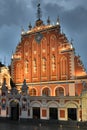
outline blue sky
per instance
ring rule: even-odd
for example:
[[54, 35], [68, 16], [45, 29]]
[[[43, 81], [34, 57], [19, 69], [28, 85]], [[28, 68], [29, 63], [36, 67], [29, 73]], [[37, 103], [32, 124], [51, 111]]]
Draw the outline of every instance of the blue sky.
[[[61, 17], [60, 18], [60, 21], [61, 29], [66, 35], [69, 41], [72, 39], [73, 39], [73, 45], [75, 48], [76, 55], [80, 55], [83, 63], [87, 70], [87, 0], [40, 0], [41, 2], [42, 20], [43, 20], [45, 24], [48, 17], [49, 15], [50, 17], [51, 23], [54, 24], [56, 23], [57, 16]], [[32, 26], [34, 26], [36, 18], [37, 6], [37, 4], [39, 0], [0, 0], [0, 61], [1, 61], [7, 65], [9, 65], [11, 61], [11, 56], [13, 51], [14, 52], [17, 45], [20, 42], [21, 38], [21, 28], [23, 27], [26, 32], [27, 32], [29, 23], [31, 22]]]

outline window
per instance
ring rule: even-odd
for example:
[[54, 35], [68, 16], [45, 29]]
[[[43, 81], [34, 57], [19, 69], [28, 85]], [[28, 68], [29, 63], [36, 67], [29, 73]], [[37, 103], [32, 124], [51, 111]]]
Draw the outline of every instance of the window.
[[25, 61], [25, 73], [28, 73], [28, 61]]
[[33, 64], [33, 72], [36, 73], [37, 71], [36, 60], [34, 57]]
[[21, 79], [22, 75], [22, 66], [19, 62], [16, 67], [16, 79]]
[[62, 57], [61, 62], [60, 66], [61, 64], [61, 75], [62, 77], [66, 77], [67, 73], [67, 59], [64, 55], [64, 57]]
[[46, 59], [44, 58], [42, 58], [42, 71], [45, 72], [46, 70]]
[[42, 92], [42, 95], [45, 96], [50, 96], [50, 92], [49, 88], [44, 88]]
[[56, 88], [55, 92], [55, 96], [64, 96], [64, 89], [61, 87], [57, 87], [59, 88]]
[[56, 68], [55, 60], [55, 56], [53, 54], [51, 60], [52, 61], [51, 65], [52, 63], [52, 71], [54, 72]]
[[36, 96], [36, 91], [33, 87], [31, 90], [30, 88], [29, 95], [32, 96]]

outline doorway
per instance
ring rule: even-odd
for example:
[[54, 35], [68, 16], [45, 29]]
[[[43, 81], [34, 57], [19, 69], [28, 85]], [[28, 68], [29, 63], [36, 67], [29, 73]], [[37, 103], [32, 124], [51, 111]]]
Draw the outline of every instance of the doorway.
[[33, 107], [33, 119], [40, 119], [40, 107]]
[[17, 101], [13, 100], [10, 104], [11, 114], [11, 120], [18, 120], [19, 118], [19, 103]]
[[77, 120], [77, 109], [75, 108], [68, 108], [68, 119], [71, 120]]
[[49, 119], [58, 119], [58, 112], [57, 108], [49, 108]]

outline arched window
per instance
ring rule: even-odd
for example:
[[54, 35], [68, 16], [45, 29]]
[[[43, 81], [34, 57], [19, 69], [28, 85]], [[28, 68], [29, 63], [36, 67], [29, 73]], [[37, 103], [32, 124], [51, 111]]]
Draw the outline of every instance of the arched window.
[[44, 56], [42, 59], [42, 71], [45, 72], [46, 70], [46, 58]]
[[34, 58], [33, 63], [33, 72], [36, 73], [37, 71], [36, 59], [37, 58]]
[[60, 63], [61, 67], [61, 77], [66, 77], [67, 75], [67, 58], [65, 56], [61, 58], [61, 65]]
[[25, 73], [28, 73], [28, 61], [26, 59], [25, 64]]
[[50, 40], [51, 46], [51, 50], [53, 50], [53, 47], [55, 51], [56, 47], [57, 39], [55, 35], [51, 35]]
[[29, 48], [28, 45], [29, 47], [29, 41], [25, 41], [24, 46], [24, 60], [27, 56], [28, 59]]
[[41, 56], [44, 52], [45, 57], [47, 54], [47, 40], [44, 36], [41, 42]]
[[29, 90], [29, 95], [32, 96], [36, 96], [36, 90], [37, 89], [33, 88]]
[[59, 88], [56, 88], [55, 92], [55, 96], [64, 96], [64, 89], [61, 87], [57, 87]]
[[44, 88], [42, 91], [42, 95], [45, 96], [50, 96], [50, 92], [49, 88]]
[[51, 62], [52, 66], [52, 71], [54, 72], [56, 68], [55, 55], [52, 55], [51, 61], [52, 63]]
[[16, 78], [17, 80], [22, 78], [22, 66], [19, 62], [16, 66]]
[[36, 50], [37, 51], [38, 48], [37, 47], [38, 44], [36, 43], [35, 38], [32, 43], [32, 56]]

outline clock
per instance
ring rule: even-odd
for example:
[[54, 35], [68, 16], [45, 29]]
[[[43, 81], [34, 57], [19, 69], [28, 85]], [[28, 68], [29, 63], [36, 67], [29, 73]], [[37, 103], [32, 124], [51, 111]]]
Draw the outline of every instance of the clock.
[[35, 39], [37, 43], [40, 43], [43, 37], [43, 35], [39, 32], [35, 35]]

